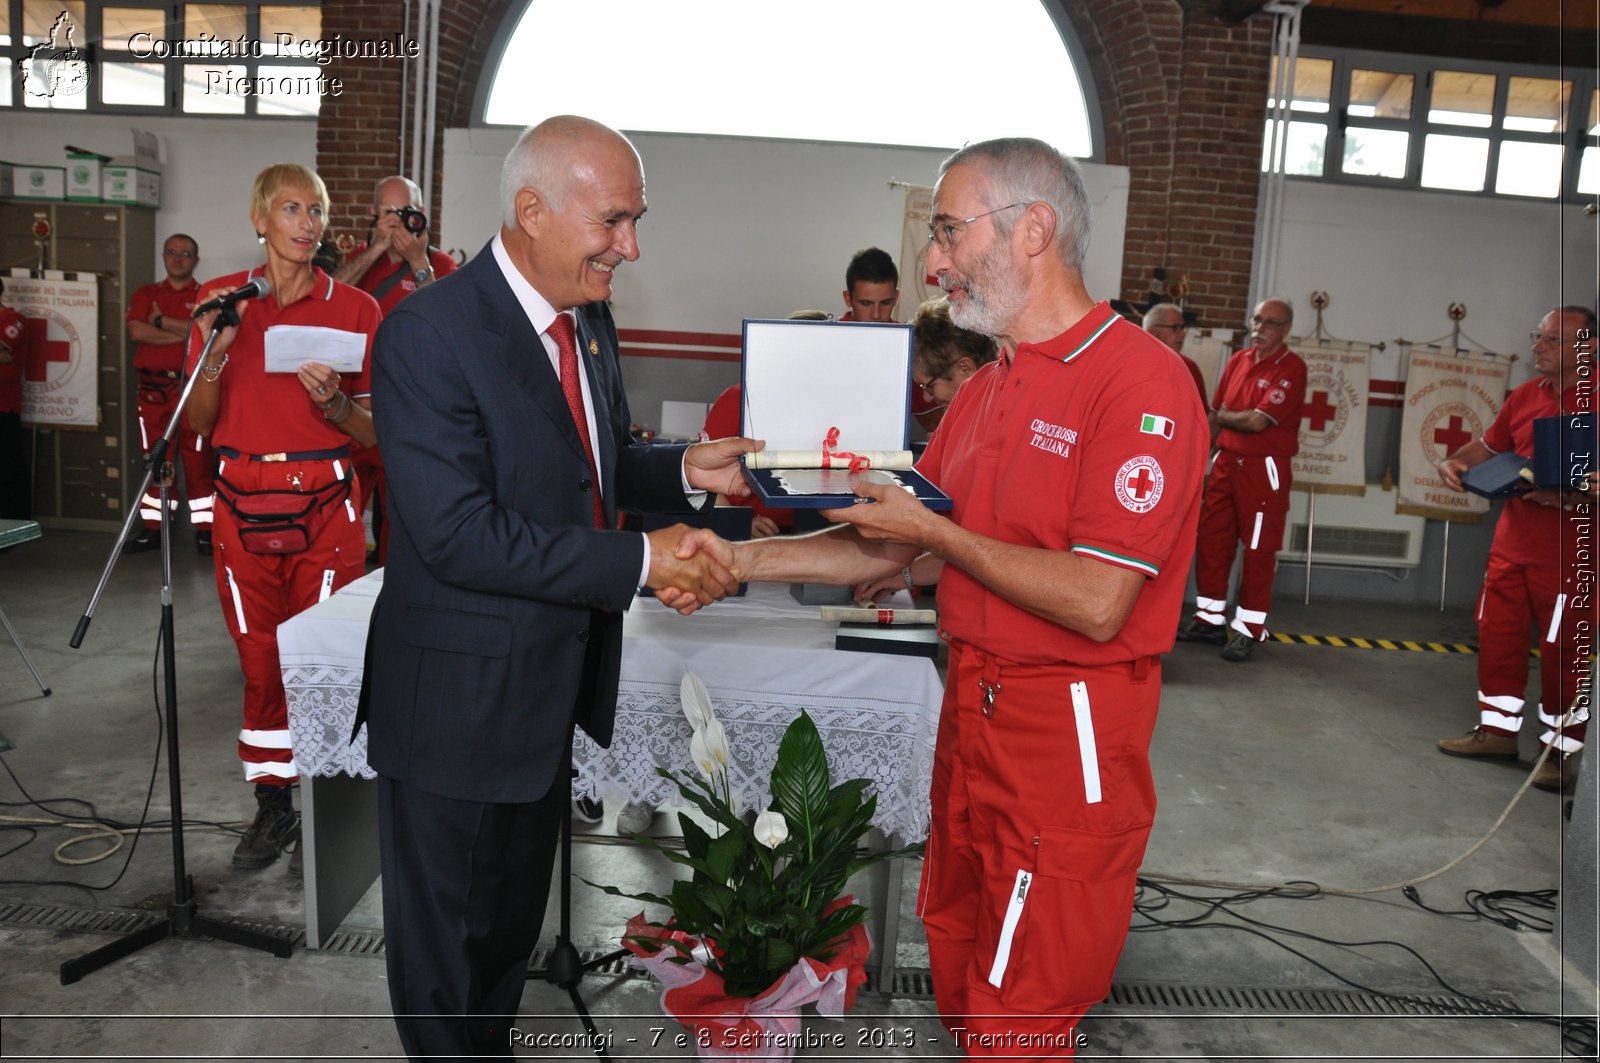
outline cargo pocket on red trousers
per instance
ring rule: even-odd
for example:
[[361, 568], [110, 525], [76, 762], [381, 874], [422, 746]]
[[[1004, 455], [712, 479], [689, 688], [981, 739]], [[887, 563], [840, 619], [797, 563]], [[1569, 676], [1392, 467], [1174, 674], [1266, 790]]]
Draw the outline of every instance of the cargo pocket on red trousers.
[[[1050, 1013], [1101, 1001], [1109, 991], [1112, 976], [1127, 933], [1135, 879], [1151, 826], [1147, 824], [1120, 832], [1108, 834], [1063, 828], [1041, 828], [1032, 861], [1007, 860], [1008, 852], [986, 876], [991, 911], [998, 905], [998, 933], [980, 938], [979, 967], [1006, 1007], [1020, 1014]], [[991, 940], [994, 946], [986, 967], [982, 965]]]

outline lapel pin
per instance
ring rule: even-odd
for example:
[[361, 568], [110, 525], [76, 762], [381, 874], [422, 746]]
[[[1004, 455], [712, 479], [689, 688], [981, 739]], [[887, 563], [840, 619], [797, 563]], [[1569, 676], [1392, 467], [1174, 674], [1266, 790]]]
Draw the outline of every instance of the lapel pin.
[[598, 356], [599, 352], [599, 346], [596, 339], [590, 338], [588, 346], [588, 350], [591, 356]]

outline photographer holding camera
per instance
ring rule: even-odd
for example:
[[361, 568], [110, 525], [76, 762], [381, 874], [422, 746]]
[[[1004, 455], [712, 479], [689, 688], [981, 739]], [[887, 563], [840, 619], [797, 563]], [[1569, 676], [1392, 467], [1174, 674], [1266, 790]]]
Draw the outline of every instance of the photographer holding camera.
[[[334, 278], [371, 294], [385, 316], [407, 295], [456, 269], [455, 259], [428, 244], [428, 218], [423, 208], [421, 190], [410, 180], [397, 174], [380, 180], [374, 190], [373, 216], [366, 243], [356, 247]], [[377, 562], [382, 565], [387, 555], [387, 526], [384, 509], [386, 485], [379, 447], [356, 447], [351, 455], [361, 490], [361, 511], [374, 499], [373, 526], [377, 542]]]

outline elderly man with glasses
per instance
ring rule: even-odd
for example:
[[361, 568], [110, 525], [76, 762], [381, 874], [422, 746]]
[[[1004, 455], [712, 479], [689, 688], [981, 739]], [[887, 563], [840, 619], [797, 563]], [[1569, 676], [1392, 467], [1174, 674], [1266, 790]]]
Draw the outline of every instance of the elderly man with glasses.
[[1202, 370], [1196, 361], [1183, 353], [1182, 349], [1187, 329], [1184, 311], [1178, 305], [1170, 303], [1157, 303], [1147, 310], [1142, 321], [1143, 328], [1165, 344], [1182, 360], [1195, 384], [1203, 404], [1209, 409], [1209, 401], [1206, 392]]
[[[125, 319], [129, 338], [137, 345], [133, 362], [138, 375], [136, 406], [144, 452], [163, 436], [181, 393], [184, 349], [198, 289], [194, 275], [199, 259], [197, 241], [182, 233], [169, 236], [163, 246], [163, 264], [167, 276], [161, 281], [138, 288], [132, 296]], [[208, 441], [182, 424], [173, 444], [182, 462], [184, 488], [199, 554], [210, 555], [215, 455]], [[144, 528], [129, 540], [124, 550], [137, 553], [159, 547], [160, 501], [155, 485], [139, 502]], [[175, 508], [177, 501], [175, 493], [168, 503]]]
[[1077, 166], [1046, 143], [1018, 138], [971, 144], [943, 162], [934, 198], [928, 267], [948, 296], [953, 324], [996, 338], [1001, 353], [956, 392], [917, 469], [955, 500], [950, 518], [933, 513], [897, 487], [864, 481], [855, 487], [862, 503], [825, 514], [846, 526], [812, 536], [772, 538], [720, 548], [744, 579], [858, 584], [896, 573], [925, 551], [947, 563], [937, 598], [950, 656], [931, 786], [932, 820], [920, 900], [940, 1018], [968, 1054], [1057, 1059], [1074, 1054], [1077, 1019], [1106, 996], [1128, 929], [1137, 872], [1154, 818], [1154, 787], [1147, 755], [1161, 691], [1161, 654], [1170, 648], [1194, 540], [1207, 439], [1203, 409], [1185, 370], [1158, 342], [1087, 293], [1081, 271], [1091, 227], [1090, 207]]
[[[1220, 656], [1231, 662], [1246, 662], [1257, 643], [1267, 637], [1266, 619], [1271, 602], [1277, 552], [1281, 549], [1291, 485], [1291, 458], [1297, 453], [1307, 374], [1306, 363], [1286, 346], [1294, 315], [1291, 303], [1278, 297], [1261, 301], [1250, 320], [1251, 347], [1237, 352], [1224, 368], [1209, 415], [1217, 449], [1204, 494], [1196, 556], [1197, 611], [1180, 627], [1179, 640], [1225, 644]], [[1233, 621], [1226, 624], [1228, 582], [1239, 542], [1245, 549]]]
[[[1492, 760], [1517, 760], [1528, 676], [1530, 639], [1536, 629], [1540, 642], [1540, 745], [1546, 747], [1531, 784], [1551, 792], [1567, 789], [1576, 778], [1575, 757], [1584, 744], [1589, 713], [1589, 654], [1595, 621], [1591, 552], [1594, 500], [1588, 493], [1536, 488], [1505, 501], [1495, 531], [1478, 608], [1478, 725], [1464, 736], [1439, 740], [1438, 747], [1446, 755]], [[1531, 456], [1535, 419], [1594, 409], [1593, 358], [1596, 315], [1586, 307], [1566, 306], [1550, 310], [1531, 334], [1534, 377], [1511, 392], [1491, 427], [1438, 464], [1445, 485], [1462, 492], [1462, 473], [1504, 451]]]

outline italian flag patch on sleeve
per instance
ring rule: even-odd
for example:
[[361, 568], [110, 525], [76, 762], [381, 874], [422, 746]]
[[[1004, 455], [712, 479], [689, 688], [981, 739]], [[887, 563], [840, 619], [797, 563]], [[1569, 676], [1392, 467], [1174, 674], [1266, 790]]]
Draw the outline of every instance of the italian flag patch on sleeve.
[[1146, 413], [1141, 418], [1140, 433], [1157, 435], [1169, 440], [1173, 437], [1174, 423], [1171, 419], [1157, 415]]

